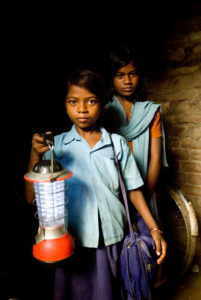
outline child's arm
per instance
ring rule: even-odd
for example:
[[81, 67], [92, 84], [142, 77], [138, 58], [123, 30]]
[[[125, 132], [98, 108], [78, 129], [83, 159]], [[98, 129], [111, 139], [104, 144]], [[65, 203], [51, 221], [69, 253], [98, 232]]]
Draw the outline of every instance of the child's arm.
[[145, 183], [145, 196], [147, 201], [149, 202], [151, 199], [152, 195], [154, 192], [155, 188], [158, 178], [160, 172], [161, 162], [161, 152], [162, 142], [161, 137], [156, 137], [158, 138], [151, 138], [150, 143], [150, 159], [148, 167], [146, 180]]
[[159, 230], [150, 230], [150, 232], [154, 240], [156, 247], [156, 254], [161, 257], [159, 257], [157, 261], [158, 265], [164, 261], [166, 254], [167, 245], [160, 232], [158, 226], [151, 214], [151, 213], [142, 193], [139, 189], [135, 190], [132, 190], [128, 192], [129, 196], [130, 199], [133, 204], [142, 217], [149, 228], [154, 228]]
[[[29, 171], [31, 171], [36, 163], [40, 161], [41, 160], [44, 153], [50, 149], [44, 141], [44, 138], [39, 135], [37, 133], [33, 135], [32, 140], [32, 145], [29, 163], [28, 170]], [[25, 196], [28, 203], [32, 203], [34, 199], [34, 196], [33, 185], [31, 182], [25, 181]]]

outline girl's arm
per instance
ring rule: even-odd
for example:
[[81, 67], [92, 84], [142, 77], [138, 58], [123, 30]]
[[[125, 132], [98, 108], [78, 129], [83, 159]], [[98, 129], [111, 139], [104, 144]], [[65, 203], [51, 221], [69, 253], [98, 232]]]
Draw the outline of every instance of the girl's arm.
[[[28, 170], [29, 171], [31, 171], [36, 163], [40, 161], [41, 160], [44, 153], [49, 150], [49, 148], [45, 143], [43, 137], [42, 137], [37, 133], [33, 135], [32, 140], [32, 145], [29, 163]], [[34, 199], [34, 194], [33, 185], [31, 182], [27, 181], [25, 181], [25, 197], [28, 203], [32, 203]]]
[[149, 202], [155, 190], [155, 188], [158, 178], [160, 172], [161, 162], [161, 153], [162, 141], [161, 137], [157, 137], [155, 138], [151, 137], [150, 140], [150, 157], [145, 184], [145, 196], [147, 201]]
[[154, 240], [156, 247], [156, 253], [159, 257], [160, 256], [157, 260], [158, 265], [159, 264], [163, 262], [165, 258], [166, 254], [167, 245], [160, 232], [158, 226], [156, 222], [152, 216], [146, 201], [142, 193], [139, 189], [135, 190], [132, 190], [128, 192], [130, 200], [142, 217], [149, 228], [154, 228], [159, 230], [150, 230], [150, 232]]

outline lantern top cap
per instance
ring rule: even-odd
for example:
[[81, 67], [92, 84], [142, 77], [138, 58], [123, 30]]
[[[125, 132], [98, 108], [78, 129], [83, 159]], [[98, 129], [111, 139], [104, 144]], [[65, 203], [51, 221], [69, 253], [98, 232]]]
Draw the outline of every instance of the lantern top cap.
[[41, 161], [36, 163], [31, 171], [25, 174], [24, 178], [29, 181], [36, 182], [46, 182], [51, 181], [64, 180], [72, 176], [72, 171], [63, 168], [62, 164], [57, 160], [53, 160], [53, 177], [51, 177], [51, 161], [49, 160], [43, 160]]
[[[35, 164], [33, 168], [33, 172], [43, 174], [50, 174], [51, 172], [51, 161], [49, 160], [43, 160]], [[53, 172], [59, 172], [64, 170], [63, 166], [62, 165], [58, 160], [54, 160], [53, 163]]]

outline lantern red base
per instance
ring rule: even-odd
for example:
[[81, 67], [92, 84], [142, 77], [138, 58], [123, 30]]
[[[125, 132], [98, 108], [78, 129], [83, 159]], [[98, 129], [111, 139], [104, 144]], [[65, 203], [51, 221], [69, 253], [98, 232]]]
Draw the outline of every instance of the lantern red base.
[[54, 239], [49, 239], [43, 240], [38, 243], [35, 245], [33, 245], [33, 256], [38, 260], [43, 262], [52, 263], [60, 261], [65, 259], [72, 255], [74, 252], [75, 247], [74, 240], [71, 235], [67, 232], [62, 236], [58, 238]]

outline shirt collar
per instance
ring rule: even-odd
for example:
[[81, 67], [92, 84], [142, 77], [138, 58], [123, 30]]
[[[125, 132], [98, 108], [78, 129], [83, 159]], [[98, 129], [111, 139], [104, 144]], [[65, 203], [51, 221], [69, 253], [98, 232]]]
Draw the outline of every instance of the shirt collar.
[[65, 138], [64, 136], [63, 143], [66, 144], [67, 144], [73, 141], [74, 140], [80, 141], [81, 140], [81, 136], [78, 133], [75, 127], [75, 125], [73, 125], [70, 131], [66, 133]]
[[104, 145], [108, 145], [112, 143], [111, 142], [109, 134], [102, 126], [101, 129], [100, 128], [102, 135], [100, 142]]
[[[73, 140], [80, 141], [82, 139], [80, 135], [78, 133], [75, 127], [75, 125], [73, 125], [70, 131], [66, 133], [65, 138], [64, 136], [63, 143], [66, 144], [67, 144], [73, 141]], [[102, 135], [102, 136], [98, 144], [100, 145], [101, 144], [105, 146], [111, 144], [111, 142], [109, 134], [103, 127], [100, 128]]]

